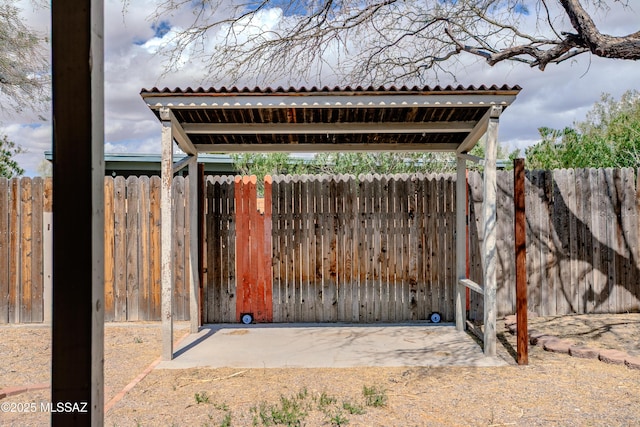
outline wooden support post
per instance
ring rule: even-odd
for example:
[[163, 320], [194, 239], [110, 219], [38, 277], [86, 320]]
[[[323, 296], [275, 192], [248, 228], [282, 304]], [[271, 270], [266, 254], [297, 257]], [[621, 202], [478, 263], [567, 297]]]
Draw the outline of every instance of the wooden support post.
[[[470, 276], [470, 243], [469, 220], [470, 215], [469, 200], [469, 172], [470, 171], [466, 170], [465, 175], [465, 200], [466, 220], [465, 233], [466, 237], [465, 242], [466, 242], [465, 249], [466, 258], [465, 275], [468, 279]], [[466, 318], [470, 317], [469, 316], [470, 310], [470, 289], [466, 288], [465, 296], [466, 298]]]
[[466, 306], [466, 288], [459, 284], [459, 281], [467, 278], [466, 273], [466, 161], [462, 156], [457, 156], [456, 207], [456, 274], [457, 278], [456, 282], [455, 303], [456, 329], [462, 332], [465, 328]]
[[43, 222], [43, 230], [42, 232], [43, 240], [43, 317], [44, 323], [50, 324], [52, 321], [52, 316], [53, 274], [53, 258], [52, 254], [53, 248], [53, 227], [52, 200], [52, 188], [53, 184], [51, 179], [47, 178], [45, 182]]
[[528, 344], [527, 299], [526, 258], [526, 228], [525, 205], [525, 164], [524, 159], [514, 159], [514, 175], [515, 245], [516, 277], [516, 303], [517, 325], [517, 363], [520, 365], [528, 365]]
[[499, 116], [501, 112], [501, 107], [492, 107], [488, 125], [485, 152], [485, 163], [483, 189], [483, 241], [482, 248], [483, 258], [484, 306], [484, 355], [491, 356], [496, 356], [496, 310], [497, 306], [496, 297], [497, 286], [496, 281], [496, 267], [497, 263], [496, 244], [496, 195], [497, 191], [496, 178], [496, 162]]
[[199, 209], [198, 196], [198, 183], [199, 179], [197, 159], [197, 154], [194, 154], [195, 159], [188, 165], [189, 181], [189, 223], [190, 227], [189, 272], [189, 277], [191, 286], [190, 293], [190, 329], [191, 333], [198, 333], [200, 324], [200, 302], [199, 267], [198, 255], [199, 251], [198, 228], [198, 213]]
[[171, 360], [173, 356], [173, 295], [174, 287], [172, 254], [173, 256], [172, 201], [173, 161], [173, 147], [172, 124], [170, 120], [169, 109], [163, 108], [160, 112], [162, 123], [161, 191], [161, 304], [162, 340], [162, 360]]
[[198, 207], [197, 211], [198, 229], [198, 234], [197, 238], [198, 244], [198, 272], [199, 294], [199, 324], [203, 326], [204, 320], [204, 264], [203, 260], [204, 256], [204, 224], [205, 218], [204, 214], [205, 204], [206, 185], [204, 172], [205, 172], [203, 163], [198, 163], [198, 183], [197, 187], [198, 195]]
[[80, 2], [73, 0], [52, 1], [52, 72], [53, 116], [53, 263], [52, 359], [51, 402], [54, 408], [61, 403], [76, 405], [87, 412], [55, 411], [51, 413], [51, 425], [56, 426], [102, 426], [104, 418], [104, 229], [104, 161], [104, 151], [103, 0]]

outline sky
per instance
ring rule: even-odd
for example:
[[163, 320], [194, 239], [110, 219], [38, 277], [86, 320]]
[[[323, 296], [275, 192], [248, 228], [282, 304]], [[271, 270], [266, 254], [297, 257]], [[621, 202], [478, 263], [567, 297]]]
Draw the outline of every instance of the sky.
[[[178, 28], [186, 26], [190, 15], [189, 11], [177, 13], [163, 21], [154, 23], [148, 18], [158, 2], [143, 0], [132, 0], [123, 15], [122, 0], [105, 0], [105, 153], [160, 153], [160, 124], [139, 95], [141, 88], [164, 87], [228, 87], [230, 83], [202, 81], [203, 71], [187, 57], [183, 58], [182, 67], [177, 72], [164, 73], [164, 58], [157, 54], [158, 48], [170, 38]], [[602, 93], [608, 93], [618, 98], [626, 91], [632, 89], [640, 90], [640, 61], [610, 60], [582, 54], [574, 60], [558, 65], [549, 65], [544, 72], [516, 63], [500, 63], [493, 67], [474, 59], [469, 66], [457, 75], [458, 83], [464, 85], [520, 85], [523, 89], [514, 103], [500, 118], [499, 142], [508, 149], [524, 148], [538, 141], [538, 127], [562, 128], [585, 119], [585, 115], [600, 98]], [[52, 149], [50, 110], [42, 115], [46, 120], [38, 119], [37, 114], [26, 112], [19, 114], [0, 113], [0, 131], [27, 151], [15, 157], [28, 176], [37, 175], [38, 166], [44, 158], [44, 151]], [[596, 23], [602, 31], [615, 35], [622, 35], [637, 31], [640, 20], [640, 0], [628, 0], [632, 8], [626, 10], [616, 7], [596, 17]], [[29, 0], [20, 2], [26, 23], [44, 33], [50, 33], [50, 17], [48, 9], [35, 9]], [[263, 24], [267, 29], [283, 16], [275, 11], [268, 11], [263, 16]], [[340, 81], [310, 81], [303, 84], [308, 87], [315, 85], [341, 86]], [[431, 86], [452, 83], [443, 80], [431, 82]], [[277, 82], [270, 82], [262, 86], [278, 86]]]

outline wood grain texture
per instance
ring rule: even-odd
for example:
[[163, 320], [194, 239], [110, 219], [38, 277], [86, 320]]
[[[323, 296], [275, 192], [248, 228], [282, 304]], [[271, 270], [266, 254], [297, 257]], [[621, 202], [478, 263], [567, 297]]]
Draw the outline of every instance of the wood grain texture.
[[[274, 177], [271, 192], [271, 222], [265, 219], [263, 235], [261, 272], [255, 267], [258, 289], [266, 302], [271, 291], [273, 321], [350, 321], [369, 322], [425, 320], [433, 310], [452, 320], [455, 283], [454, 216], [454, 176], [421, 174], [402, 176]], [[527, 170], [525, 179], [528, 309], [542, 315], [640, 310], [639, 220], [638, 181], [634, 169], [612, 170], [583, 169], [548, 172]], [[108, 320], [160, 320], [160, 177], [147, 178], [105, 177], [105, 315]], [[52, 195], [51, 180], [24, 178], [0, 181], [0, 299], [0, 323], [42, 322], [43, 286], [42, 223]], [[205, 192], [204, 319], [208, 322], [236, 322], [237, 220], [233, 177], [208, 177]], [[513, 205], [511, 172], [497, 172], [497, 198], [498, 316], [514, 311], [513, 279], [514, 273], [512, 220], [507, 211]], [[173, 255], [176, 269], [175, 318], [189, 319], [187, 278], [184, 268], [188, 253], [186, 242], [190, 240], [187, 193], [183, 180], [174, 191]], [[479, 216], [482, 197], [482, 177], [473, 171], [469, 176], [470, 279], [482, 285], [481, 226]], [[470, 316], [476, 319], [483, 310], [483, 299], [471, 291]]]
[[131, 176], [126, 179], [126, 281], [126, 310], [127, 320], [135, 321], [139, 320], [139, 262], [138, 253], [140, 229], [139, 228], [139, 185], [137, 177]]
[[4, 177], [0, 177], [0, 324], [4, 324], [9, 323], [10, 294], [9, 265], [9, 195], [9, 180]]

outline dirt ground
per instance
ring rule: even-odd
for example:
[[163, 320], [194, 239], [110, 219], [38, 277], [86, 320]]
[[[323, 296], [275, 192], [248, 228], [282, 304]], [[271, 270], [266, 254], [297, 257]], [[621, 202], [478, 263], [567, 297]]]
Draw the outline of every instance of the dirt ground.
[[[230, 426], [272, 425], [427, 426], [636, 426], [640, 417], [640, 370], [547, 352], [538, 347], [530, 347], [530, 366], [518, 367], [512, 357], [515, 339], [511, 334], [500, 332], [499, 337], [499, 355], [509, 362], [509, 366], [494, 368], [449, 367], [439, 368], [256, 369], [226, 369], [153, 370], [106, 413], [106, 426]], [[109, 401], [160, 355], [160, 331], [159, 324], [139, 324], [107, 325], [105, 332], [105, 402]], [[640, 314], [530, 318], [529, 328], [593, 347], [617, 349], [640, 356]], [[0, 331], [0, 389], [50, 381], [50, 332], [48, 328], [35, 326], [1, 326]], [[0, 426], [47, 426], [50, 414], [41, 412], [23, 413], [0, 412]], [[0, 400], [0, 406], [48, 402], [50, 398], [49, 390], [27, 392]], [[176, 339], [187, 332], [187, 324], [176, 324]]]

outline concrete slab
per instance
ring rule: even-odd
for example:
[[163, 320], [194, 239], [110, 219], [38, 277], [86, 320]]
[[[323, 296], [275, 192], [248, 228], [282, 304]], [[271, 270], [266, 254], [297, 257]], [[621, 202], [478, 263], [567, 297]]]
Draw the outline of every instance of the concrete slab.
[[307, 368], [372, 366], [496, 366], [508, 365], [503, 359], [484, 356], [481, 348], [467, 333], [456, 331], [453, 325], [406, 324], [376, 325], [335, 324], [314, 324], [206, 325], [201, 331], [186, 338], [174, 355], [174, 360], [161, 362], [156, 369], [179, 369], [199, 367], [274, 368], [296, 367]]

